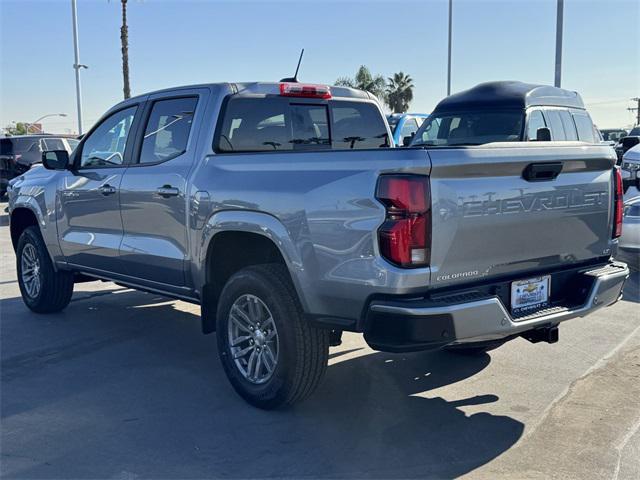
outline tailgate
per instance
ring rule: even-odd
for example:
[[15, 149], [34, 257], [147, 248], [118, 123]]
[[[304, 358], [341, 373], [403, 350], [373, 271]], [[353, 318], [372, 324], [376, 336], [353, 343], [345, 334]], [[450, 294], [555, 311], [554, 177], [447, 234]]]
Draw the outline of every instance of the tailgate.
[[[612, 245], [612, 168], [616, 161], [612, 148], [574, 143], [549, 143], [543, 144], [505, 144], [468, 148], [428, 150], [431, 162], [432, 225], [431, 282], [433, 286], [466, 283], [481, 279], [573, 264], [610, 254]], [[559, 170], [557, 177], [545, 179], [547, 173], [552, 177]]]

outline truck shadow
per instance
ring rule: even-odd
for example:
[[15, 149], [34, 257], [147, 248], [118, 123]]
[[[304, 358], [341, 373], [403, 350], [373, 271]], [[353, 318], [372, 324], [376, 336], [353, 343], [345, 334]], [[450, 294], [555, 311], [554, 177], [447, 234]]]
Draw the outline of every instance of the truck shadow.
[[478, 391], [476, 397], [453, 393], [457, 389], [438, 390], [471, 377], [491, 364], [489, 354], [472, 359], [442, 352], [397, 355], [372, 352], [358, 341], [359, 349], [335, 350], [323, 384], [311, 399], [287, 411], [265, 412], [246, 405], [231, 389], [218, 362], [214, 335], [201, 336], [197, 313], [162, 297], [121, 289], [110, 293], [78, 294], [64, 313], [45, 317], [33, 315], [25, 309], [18, 297], [1, 301], [2, 313], [2, 450], [5, 476], [15, 478], [143, 477], [172, 478], [232, 477], [237, 478], [292, 477], [454, 478], [487, 463], [511, 447], [522, 435], [524, 424], [510, 417], [483, 412], [482, 405], [500, 400], [491, 392]]

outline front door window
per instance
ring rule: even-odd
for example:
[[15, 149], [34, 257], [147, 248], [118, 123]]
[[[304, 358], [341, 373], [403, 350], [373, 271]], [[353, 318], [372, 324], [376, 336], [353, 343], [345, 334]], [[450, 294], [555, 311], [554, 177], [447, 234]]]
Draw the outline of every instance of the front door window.
[[80, 168], [85, 168], [115, 166], [121, 166], [124, 162], [124, 156], [127, 140], [136, 111], [137, 107], [133, 106], [119, 111], [115, 113], [102, 122], [89, 136], [83, 144], [80, 162]]

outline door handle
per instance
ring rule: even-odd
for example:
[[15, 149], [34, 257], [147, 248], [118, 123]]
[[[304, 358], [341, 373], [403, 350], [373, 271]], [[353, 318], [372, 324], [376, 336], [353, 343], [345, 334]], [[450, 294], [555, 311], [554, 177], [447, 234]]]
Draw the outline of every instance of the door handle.
[[545, 163], [531, 163], [524, 169], [522, 175], [525, 180], [530, 182], [551, 181], [558, 177], [562, 170], [563, 166], [562, 162], [547, 162]]
[[116, 188], [107, 184], [105, 184], [100, 187], [99, 188], [102, 194], [106, 196], [108, 195], [115, 194], [116, 192]]
[[178, 196], [180, 192], [178, 188], [173, 187], [170, 185], [164, 185], [164, 186], [157, 188], [156, 193], [160, 196], [164, 198], [170, 198], [168, 197]]

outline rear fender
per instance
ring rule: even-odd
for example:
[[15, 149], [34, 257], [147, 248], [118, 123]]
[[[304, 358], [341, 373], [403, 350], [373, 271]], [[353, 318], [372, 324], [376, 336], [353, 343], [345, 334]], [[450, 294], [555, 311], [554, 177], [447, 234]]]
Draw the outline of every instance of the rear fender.
[[202, 238], [199, 244], [199, 250], [194, 267], [194, 283], [197, 291], [201, 292], [206, 282], [206, 272], [207, 254], [210, 244], [217, 234], [224, 232], [243, 232], [261, 235], [271, 240], [276, 246], [283, 258], [304, 311], [309, 312], [309, 300], [305, 292], [311, 291], [309, 278], [304, 268], [302, 257], [297, 245], [293, 241], [286, 228], [277, 218], [262, 212], [230, 210], [216, 213], [209, 218], [202, 231]]

